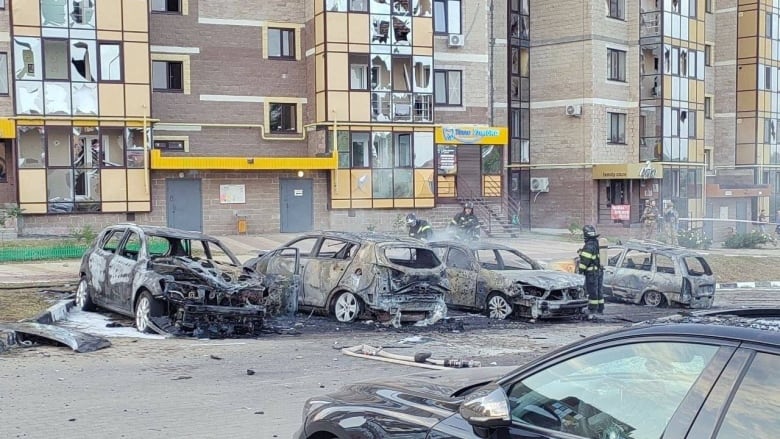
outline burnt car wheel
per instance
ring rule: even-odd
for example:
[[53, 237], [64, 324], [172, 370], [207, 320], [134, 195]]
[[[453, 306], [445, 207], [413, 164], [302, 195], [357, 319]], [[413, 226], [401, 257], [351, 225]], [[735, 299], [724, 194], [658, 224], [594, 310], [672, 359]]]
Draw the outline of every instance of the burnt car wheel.
[[486, 310], [487, 314], [490, 318], [501, 319], [505, 319], [512, 314], [513, 310], [512, 306], [504, 295], [500, 293], [493, 293], [488, 296], [486, 303]]
[[86, 277], [82, 277], [78, 285], [76, 292], [76, 297], [75, 302], [78, 309], [86, 311], [93, 311], [96, 307], [92, 300], [91, 291], [90, 287], [87, 281]]
[[348, 292], [340, 293], [334, 302], [333, 309], [333, 313], [338, 321], [347, 323], [350, 322], [354, 322], [359, 316], [362, 310], [362, 305], [360, 299], [356, 297], [353, 293]]
[[153, 317], [158, 317], [163, 315], [163, 304], [158, 300], [154, 299], [148, 291], [145, 291], [141, 293], [136, 305], [135, 316], [136, 327], [139, 332], [147, 333], [152, 332], [150, 325], [150, 319]]
[[665, 298], [662, 293], [655, 291], [647, 291], [643, 297], [643, 301], [646, 305], [654, 307], [659, 307], [665, 305]]

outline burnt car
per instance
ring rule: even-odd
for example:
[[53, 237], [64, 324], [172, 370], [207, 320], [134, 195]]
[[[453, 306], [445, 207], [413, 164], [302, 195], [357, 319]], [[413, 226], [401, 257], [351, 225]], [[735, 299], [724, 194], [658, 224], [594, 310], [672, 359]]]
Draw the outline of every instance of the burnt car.
[[504, 319], [512, 315], [534, 319], [582, 315], [587, 305], [583, 275], [544, 269], [540, 264], [518, 250], [499, 244], [485, 242], [465, 243], [450, 241], [441, 241], [430, 244], [446, 265], [451, 288], [446, 296], [447, 306], [484, 312], [491, 318]]
[[703, 256], [691, 250], [656, 242], [640, 241], [633, 240], [619, 245], [607, 247], [608, 259], [604, 268], [603, 292], [606, 299], [624, 301], [651, 306], [677, 306], [708, 309], [713, 305], [716, 286], [716, 280], [709, 265]]
[[535, 439], [742, 438], [774, 439], [780, 429], [780, 395], [776, 390], [780, 384], [780, 310], [741, 309], [691, 316], [678, 315], [587, 338], [557, 350], [514, 370], [504, 367], [441, 370], [355, 383], [330, 394], [311, 398], [304, 404], [302, 425], [295, 437], [299, 439], [394, 438], [412, 439], [477, 438]]
[[[371, 315], [382, 321], [416, 321], [427, 320], [432, 323], [447, 314], [443, 296], [449, 288], [444, 265], [428, 245], [419, 240], [372, 233], [320, 232], [302, 235], [273, 251], [247, 261], [244, 265], [260, 273], [267, 274], [289, 271], [296, 267], [300, 269], [300, 288], [297, 293], [299, 308], [323, 310], [342, 322], [356, 321], [361, 315]], [[289, 264], [289, 254], [280, 253], [286, 249], [294, 251], [300, 262]]]
[[266, 309], [266, 300], [269, 289], [263, 276], [242, 266], [234, 254], [217, 239], [198, 232], [132, 224], [120, 224], [104, 228], [83, 256], [80, 267], [80, 280], [76, 295], [76, 307], [88, 311], [100, 307], [135, 318], [136, 328], [142, 332], [167, 332], [175, 334], [214, 337], [222, 337], [257, 334], [263, 325]]

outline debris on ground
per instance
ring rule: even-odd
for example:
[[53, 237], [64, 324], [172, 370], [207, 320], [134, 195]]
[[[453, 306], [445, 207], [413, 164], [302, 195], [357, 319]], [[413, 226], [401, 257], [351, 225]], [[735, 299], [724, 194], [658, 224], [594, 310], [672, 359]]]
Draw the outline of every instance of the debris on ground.
[[0, 323], [0, 335], [4, 335], [0, 341], [0, 352], [14, 346], [30, 346], [34, 344], [45, 344], [66, 345], [78, 353], [91, 352], [112, 346], [108, 339], [79, 331], [52, 325], [29, 322], [22, 322], [18, 323]]
[[342, 353], [354, 357], [370, 359], [392, 363], [439, 370], [453, 368], [465, 368], [482, 367], [479, 361], [452, 358], [440, 359], [431, 358], [432, 354], [429, 352], [418, 352], [411, 356], [407, 355], [401, 355], [388, 352], [380, 347], [374, 347], [365, 344], [341, 349]]

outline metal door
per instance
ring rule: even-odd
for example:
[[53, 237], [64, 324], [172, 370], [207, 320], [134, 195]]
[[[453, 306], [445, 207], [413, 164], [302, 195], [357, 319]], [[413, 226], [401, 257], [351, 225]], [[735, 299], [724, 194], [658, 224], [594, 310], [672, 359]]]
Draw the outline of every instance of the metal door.
[[313, 226], [313, 181], [310, 179], [280, 179], [280, 232], [302, 232], [311, 231]]
[[166, 179], [167, 208], [167, 226], [179, 229], [193, 231], [203, 231], [202, 225], [203, 221], [201, 184], [201, 180], [197, 179]]
[[482, 176], [481, 145], [459, 145], [457, 148], [457, 165], [456, 188], [458, 197], [465, 198], [477, 198], [482, 196]]

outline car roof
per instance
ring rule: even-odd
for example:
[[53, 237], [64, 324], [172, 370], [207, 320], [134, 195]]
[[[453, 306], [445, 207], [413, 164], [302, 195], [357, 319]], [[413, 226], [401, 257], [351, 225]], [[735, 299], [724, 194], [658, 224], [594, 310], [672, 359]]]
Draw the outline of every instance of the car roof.
[[612, 248], [621, 248], [619, 247], [635, 250], [647, 251], [660, 254], [683, 256], [702, 256], [701, 254], [686, 248], [667, 244], [659, 241], [639, 240], [630, 240], [626, 242], [608, 246]]
[[462, 242], [447, 240], [442, 241], [434, 241], [430, 243], [431, 246], [436, 247], [454, 246], [467, 248], [473, 250], [484, 250], [493, 249], [514, 251], [518, 251], [511, 247], [504, 245], [486, 241], [466, 242]]
[[159, 226], [143, 225], [132, 223], [122, 223], [107, 227], [108, 229], [129, 228], [135, 228], [141, 230], [146, 235], [152, 235], [164, 237], [196, 240], [215, 241], [219, 241], [215, 238], [197, 231], [189, 231], [178, 229]]
[[387, 233], [373, 232], [356, 232], [334, 231], [322, 231], [304, 234], [303, 237], [317, 237], [322, 236], [326, 238], [334, 238], [355, 241], [368, 241], [377, 243], [388, 242], [403, 242], [419, 246], [424, 245], [424, 242], [420, 240], [411, 238], [395, 236]]

